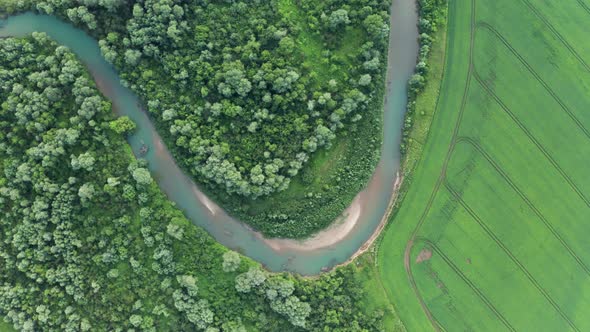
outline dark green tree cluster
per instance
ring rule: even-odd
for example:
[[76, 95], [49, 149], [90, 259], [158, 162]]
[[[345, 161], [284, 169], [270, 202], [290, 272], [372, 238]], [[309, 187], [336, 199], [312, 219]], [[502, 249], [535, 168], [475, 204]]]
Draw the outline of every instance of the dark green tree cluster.
[[[376, 87], [382, 85], [382, 64], [386, 59], [385, 50], [388, 33], [388, 2], [383, 0], [325, 1], [211, 1], [150, 0], [138, 1], [89, 1], [43, 1], [36, 3], [35, 8], [42, 12], [55, 13], [88, 30], [98, 37], [105, 58], [115, 64], [130, 87], [148, 102], [147, 108], [157, 123], [177, 159], [200, 182], [231, 194], [255, 198], [286, 189], [292, 177], [296, 176], [315, 151], [324, 147], [330, 147], [337, 134], [364, 116], [373, 98], [383, 98]], [[312, 36], [321, 48], [310, 50], [300, 40], [301, 34]], [[353, 56], [338, 54], [338, 50], [348, 41], [356, 44]], [[107, 18], [118, 9], [119, 22]], [[355, 39], [346, 39], [346, 35], [354, 35]]]
[[362, 295], [345, 275], [349, 269], [339, 270], [315, 280], [302, 279], [287, 275], [272, 275], [258, 269], [253, 262], [223, 248], [201, 229], [191, 224], [165, 198], [151, 178], [145, 162], [133, 158], [123, 137], [134, 129], [134, 124], [127, 118], [114, 119], [110, 105], [98, 92], [92, 80], [73, 54], [65, 47], [57, 46], [43, 34], [36, 33], [29, 39], [0, 39], [0, 272], [0, 316], [22, 331], [263, 331], [373, 331], [379, 328], [379, 319], [365, 315], [357, 305]]
[[434, 40], [433, 34], [437, 31], [438, 25], [443, 23], [446, 16], [447, 8], [447, 0], [418, 0], [420, 18], [418, 27], [420, 34], [419, 39], [420, 47], [417, 65], [416, 64], [415, 71], [408, 83], [408, 101], [407, 112], [405, 118], [401, 149], [403, 155], [406, 151], [410, 132], [413, 125], [415, 112], [415, 102], [416, 98], [423, 90], [427, 82], [428, 64], [428, 59], [430, 52], [430, 48]]

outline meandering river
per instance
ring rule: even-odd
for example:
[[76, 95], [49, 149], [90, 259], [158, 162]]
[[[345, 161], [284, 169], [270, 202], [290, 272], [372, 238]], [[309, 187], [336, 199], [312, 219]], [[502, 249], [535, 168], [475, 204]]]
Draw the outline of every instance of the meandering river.
[[241, 222], [230, 217], [212, 201], [208, 199], [177, 165], [145, 112], [141, 108], [139, 99], [128, 89], [121, 85], [119, 77], [112, 66], [103, 59], [97, 41], [81, 30], [52, 16], [27, 13], [16, 15], [0, 21], [0, 37], [18, 37], [28, 35], [35, 31], [45, 32], [60, 44], [68, 47], [77, 55], [90, 71], [100, 90], [112, 103], [116, 114], [129, 116], [137, 125], [137, 131], [127, 140], [138, 157], [143, 143], [151, 148], [142, 158], [148, 159], [150, 172], [162, 190], [191, 221], [207, 230], [217, 241], [260, 262], [273, 271], [287, 270], [306, 275], [317, 274], [323, 269], [345, 262], [367, 241], [379, 226], [394, 193], [393, 189], [400, 161], [399, 147], [404, 114], [406, 106], [406, 88], [408, 79], [412, 75], [418, 51], [417, 17], [415, 0], [393, 0], [391, 22], [383, 129], [384, 135], [381, 160], [369, 184], [356, 198], [352, 208], [358, 221], [349, 227], [344, 235], [328, 245], [308, 251], [304, 246], [299, 246], [293, 241], [277, 241], [265, 239]]

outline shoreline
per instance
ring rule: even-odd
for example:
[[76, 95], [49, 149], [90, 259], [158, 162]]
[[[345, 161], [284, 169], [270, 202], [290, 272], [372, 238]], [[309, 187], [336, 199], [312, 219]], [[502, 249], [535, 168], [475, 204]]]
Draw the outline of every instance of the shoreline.
[[340, 267], [345, 266], [353, 262], [360, 256], [369, 250], [380, 236], [382, 232], [385, 228], [392, 213], [395, 207], [404, 178], [400, 170], [396, 175], [396, 179], [393, 186], [393, 191], [385, 213], [382, 218], [379, 224], [372, 234], [362, 246], [357, 249], [354, 254], [349, 257], [346, 261], [336, 265], [335, 265], [329, 269], [333, 270]]
[[[338, 243], [349, 236], [352, 232], [359, 224], [362, 208], [363, 191], [361, 192], [344, 212], [340, 218], [334, 224], [327, 228], [306, 239], [301, 240], [285, 239], [265, 239], [261, 234], [257, 233], [260, 239], [270, 246], [273, 250], [280, 251], [291, 249], [303, 251], [312, 251], [329, 247]], [[368, 250], [379, 236], [387, 223], [392, 211], [398, 196], [399, 190], [403, 181], [403, 177], [398, 170], [393, 186], [392, 194], [385, 213], [381, 219], [379, 224], [371, 235], [355, 252], [348, 260], [340, 264], [331, 267], [331, 269], [351, 263], [356, 258]]]
[[[166, 148], [145, 111], [141, 110], [136, 95], [119, 83], [117, 74], [112, 68], [100, 55], [98, 49], [87, 54], [73, 47], [74, 53], [84, 55], [82, 61], [89, 69], [99, 89], [113, 103], [113, 108], [119, 116], [128, 115], [138, 126], [137, 131], [127, 141], [133, 147], [144, 141], [155, 148], [144, 157], [155, 181], [168, 198], [195, 224], [202, 227], [221, 244], [238, 251], [275, 271], [289, 270], [302, 275], [315, 275], [334, 267], [348, 264], [370, 247], [385, 227], [395, 201], [399, 195], [399, 190], [402, 180], [399, 173], [387, 163], [380, 173], [378, 165], [372, 179], [376, 183], [375, 190], [366, 188], [357, 194], [349, 205], [331, 225], [307, 239], [298, 240], [278, 239], [278, 243], [272, 239], [267, 240], [246, 224], [232, 218], [212, 200], [203, 193], [182, 171]], [[396, 58], [402, 61], [391, 62], [391, 51], [403, 49], [390, 47], [393, 40], [412, 46], [414, 42], [390, 35], [390, 45], [388, 53], [388, 71], [385, 82], [385, 90], [398, 89], [392, 86], [391, 73], [392, 67], [403, 72], [405, 52]], [[53, 19], [58, 21], [56, 29], [45, 28], [51, 34], [63, 33], [59, 19]], [[75, 40], [86, 40], [87, 36], [74, 31], [72, 35]], [[373, 209], [370, 203], [379, 198], [379, 211]], [[405, 26], [407, 16], [402, 15], [396, 20]], [[23, 18], [23, 22], [40, 19], [36, 16]], [[353, 238], [359, 230], [363, 230], [363, 238]], [[368, 222], [366, 216], [370, 216], [371, 230], [365, 230]], [[354, 247], [340, 246], [342, 242], [350, 243], [354, 242]], [[388, 102], [391, 95], [384, 91], [385, 100], [384, 104]], [[409, 8], [402, 6], [400, 11], [395, 11], [399, 15]], [[376, 196], [388, 190], [389, 197]], [[67, 45], [70, 40], [64, 37], [63, 44]], [[48, 18], [43, 24], [54, 24]], [[414, 0], [398, 0], [400, 4]], [[91, 58], [92, 68], [85, 62]], [[341, 260], [347, 260], [341, 264], [331, 265]], [[384, 121], [391, 121], [391, 117], [384, 117]], [[28, 23], [23, 29], [32, 27]], [[229, 229], [233, 230], [232, 234], [226, 233]], [[282, 249], [283, 253], [272, 253]], [[397, 125], [392, 130], [396, 133]], [[394, 21], [394, 15], [389, 20]]]
[[300, 251], [312, 251], [329, 247], [340, 242], [349, 235], [358, 223], [361, 215], [362, 207], [361, 201], [362, 193], [359, 193], [348, 207], [331, 225], [315, 234], [305, 239], [299, 240], [292, 239], [272, 238], [268, 239], [259, 234], [261, 240], [267, 244], [274, 250], [279, 252], [290, 249]]

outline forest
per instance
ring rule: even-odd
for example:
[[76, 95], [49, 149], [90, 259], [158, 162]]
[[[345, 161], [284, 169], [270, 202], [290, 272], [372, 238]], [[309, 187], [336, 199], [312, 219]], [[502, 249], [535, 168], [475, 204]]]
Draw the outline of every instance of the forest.
[[[99, 41], [104, 57], [115, 66], [126, 84], [146, 102], [145, 106], [177, 161], [225, 209], [269, 236], [303, 237], [326, 226], [336, 218], [368, 180], [379, 159], [384, 74], [387, 57], [389, 0], [320, 1], [306, 0], [240, 1], [228, 0], [150, 0], [140, 1], [92, 0], [75, 1], [53, 0], [49, 1], [20, 1], [6, 10], [11, 11], [33, 10], [58, 16], [86, 30]], [[331, 149], [345, 138], [354, 141], [341, 158], [347, 159], [328, 172], [322, 169], [332, 167], [328, 161], [316, 167], [309, 164], [319, 151]], [[311, 190], [299, 193], [289, 203], [275, 194], [287, 190], [293, 180], [297, 187], [313, 185]]]
[[249, 330], [270, 331], [377, 331], [381, 329], [383, 310], [366, 313], [359, 305], [366, 296], [354, 279], [355, 266], [348, 266], [313, 279], [284, 274], [269, 274], [249, 259], [218, 244], [204, 231], [190, 223], [162, 194], [151, 177], [144, 160], [134, 158], [124, 138], [134, 130], [135, 124], [126, 117], [115, 118], [109, 102], [101, 95], [84, 67], [67, 48], [57, 45], [41, 32], [29, 37], [0, 39], [0, 195], [0, 268], [0, 313], [9, 324], [21, 331], [243, 331]]

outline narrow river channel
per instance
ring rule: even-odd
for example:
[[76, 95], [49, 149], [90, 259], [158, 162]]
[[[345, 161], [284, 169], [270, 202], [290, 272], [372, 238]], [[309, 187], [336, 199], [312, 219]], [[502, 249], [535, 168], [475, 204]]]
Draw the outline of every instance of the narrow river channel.
[[232, 218], [213, 202], [208, 199], [177, 165], [145, 112], [141, 108], [139, 99], [128, 89], [121, 85], [119, 77], [111, 65], [102, 58], [97, 41], [82, 31], [52, 16], [27, 13], [16, 15], [0, 21], [0, 37], [21, 37], [36, 31], [45, 32], [60, 44], [69, 47], [89, 69], [100, 90], [112, 103], [116, 114], [129, 116], [137, 125], [137, 132], [128, 140], [135, 154], [139, 155], [143, 143], [151, 148], [144, 157], [148, 162], [151, 174], [169, 198], [193, 223], [204, 228], [219, 242], [260, 262], [271, 271], [287, 270], [305, 275], [317, 274], [322, 270], [346, 261], [367, 241], [379, 226], [391, 200], [400, 158], [399, 148], [403, 118], [406, 106], [406, 86], [414, 68], [418, 50], [417, 14], [415, 0], [393, 0], [391, 22], [383, 129], [384, 135], [381, 160], [367, 188], [360, 193], [354, 204], [358, 204], [358, 222], [340, 239], [334, 243], [310, 251], [292, 241], [278, 241], [265, 239], [241, 222]]

